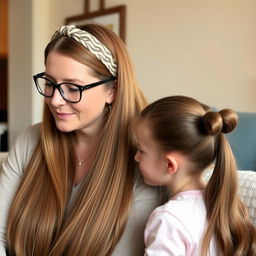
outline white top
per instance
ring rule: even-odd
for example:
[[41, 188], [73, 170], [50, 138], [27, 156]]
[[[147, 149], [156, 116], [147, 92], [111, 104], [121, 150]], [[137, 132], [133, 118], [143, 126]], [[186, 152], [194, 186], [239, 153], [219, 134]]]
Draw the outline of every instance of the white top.
[[[7, 158], [3, 164], [0, 173], [0, 250], [0, 256], [6, 256], [5, 247], [6, 242], [5, 237], [6, 224], [9, 208], [27, 165], [38, 142], [40, 133], [40, 125], [36, 125], [28, 128], [26, 132], [19, 136], [15, 144], [11, 149]], [[160, 204], [160, 195], [155, 188], [145, 185], [140, 175], [137, 174], [134, 187], [134, 200], [132, 209], [124, 233], [111, 256], [118, 256], [122, 255], [129, 256], [139, 256], [143, 255], [144, 250], [143, 235], [145, 224], [150, 213], [156, 206]], [[77, 191], [77, 187], [72, 190], [71, 201]]]
[[[148, 220], [145, 231], [145, 241], [146, 247], [144, 256], [195, 256], [200, 255], [202, 239], [206, 224], [206, 210], [202, 191], [196, 190], [179, 193], [168, 202], [165, 204], [155, 209]], [[209, 255], [214, 256], [221, 256], [217, 253], [214, 241], [211, 240]]]

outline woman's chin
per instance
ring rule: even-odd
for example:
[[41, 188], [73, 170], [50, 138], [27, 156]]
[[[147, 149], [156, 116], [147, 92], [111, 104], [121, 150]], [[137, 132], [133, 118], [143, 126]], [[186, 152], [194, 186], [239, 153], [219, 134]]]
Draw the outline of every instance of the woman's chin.
[[58, 130], [64, 133], [66, 133], [74, 131], [74, 128], [71, 127], [66, 125], [62, 125], [57, 122], [56, 121], [56, 126]]

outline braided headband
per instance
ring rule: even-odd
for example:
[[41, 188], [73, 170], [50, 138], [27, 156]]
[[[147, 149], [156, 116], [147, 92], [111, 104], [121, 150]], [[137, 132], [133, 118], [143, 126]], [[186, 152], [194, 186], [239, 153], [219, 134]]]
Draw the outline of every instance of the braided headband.
[[86, 31], [80, 29], [75, 27], [74, 25], [65, 25], [67, 26], [63, 26], [58, 30], [56, 31], [51, 40], [52, 40], [58, 36], [62, 35], [67, 36], [74, 39], [75, 40], [86, 48], [100, 60], [106, 67], [113, 76], [116, 77], [117, 73], [117, 66], [116, 62], [108, 48], [104, 45], [95, 37], [91, 34]]

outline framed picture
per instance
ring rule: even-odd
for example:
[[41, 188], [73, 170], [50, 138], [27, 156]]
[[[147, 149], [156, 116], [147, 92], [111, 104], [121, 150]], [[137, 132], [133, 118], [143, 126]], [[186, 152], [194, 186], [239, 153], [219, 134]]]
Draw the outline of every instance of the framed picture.
[[103, 25], [107, 27], [113, 31], [125, 42], [125, 16], [126, 6], [124, 5], [120, 5], [122, 6], [117, 6], [112, 8], [106, 9], [101, 8], [99, 11], [92, 12], [88, 12], [88, 9], [86, 9], [85, 14], [77, 16], [66, 18], [66, 24], [73, 24], [78, 26], [83, 29], [83, 25], [90, 23], [95, 23]]

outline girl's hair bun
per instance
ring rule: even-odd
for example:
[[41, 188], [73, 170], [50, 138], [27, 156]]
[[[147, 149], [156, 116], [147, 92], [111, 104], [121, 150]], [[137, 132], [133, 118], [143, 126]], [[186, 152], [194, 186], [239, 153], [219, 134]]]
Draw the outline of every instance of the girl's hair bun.
[[203, 119], [204, 129], [207, 135], [213, 135], [211, 136], [217, 135], [221, 133], [229, 133], [234, 130], [237, 125], [238, 120], [238, 116], [233, 110], [229, 109], [225, 109], [218, 112], [214, 112], [212, 111], [206, 112], [202, 119]]
[[223, 125], [222, 132], [225, 133], [229, 133], [233, 131], [236, 127], [238, 123], [238, 115], [233, 110], [229, 109], [224, 109], [218, 112], [221, 116], [223, 121]]

